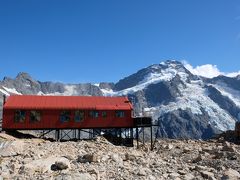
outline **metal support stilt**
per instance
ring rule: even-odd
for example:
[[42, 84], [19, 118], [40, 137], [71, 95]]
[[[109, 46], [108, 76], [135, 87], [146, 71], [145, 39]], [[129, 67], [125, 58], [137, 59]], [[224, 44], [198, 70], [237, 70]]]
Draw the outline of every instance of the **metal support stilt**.
[[142, 130], [143, 136], [143, 145], [145, 145], [145, 136], [144, 132], [145, 128], [143, 126]]
[[73, 130], [73, 136], [75, 140], [76, 138], [76, 129]]
[[81, 138], [81, 131], [82, 130], [78, 129], [78, 140], [82, 139]]
[[56, 130], [55, 133], [55, 140], [58, 141], [59, 141], [60, 137], [59, 138], [60, 135], [59, 130]]
[[150, 127], [151, 129], [151, 152], [153, 149], [153, 143], [152, 130], [152, 126]]
[[136, 129], [136, 136], [137, 144], [137, 148], [139, 148], [139, 139], [138, 126]]

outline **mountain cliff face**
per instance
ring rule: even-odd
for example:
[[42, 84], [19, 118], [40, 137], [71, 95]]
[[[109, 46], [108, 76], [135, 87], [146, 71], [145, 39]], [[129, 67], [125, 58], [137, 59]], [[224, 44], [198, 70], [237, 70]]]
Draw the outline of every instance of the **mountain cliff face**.
[[155, 124], [160, 126], [156, 130], [156, 135], [160, 137], [179, 138], [184, 138], [207, 139], [217, 133], [234, 128], [235, 121], [240, 118], [240, 76], [232, 78], [224, 76], [220, 76], [210, 79], [194, 75], [180, 62], [176, 61], [167, 61], [162, 63], [149, 66], [123, 79], [116, 83], [107, 83], [93, 84], [89, 83], [81, 84], [67, 84], [51, 82], [42, 82], [34, 80], [31, 76], [26, 73], [19, 73], [15, 79], [5, 77], [0, 83], [0, 93], [8, 95], [13, 93], [18, 94], [59, 95], [115, 96], [128, 96], [130, 100], [134, 103], [135, 115], [148, 115], [152, 116]]

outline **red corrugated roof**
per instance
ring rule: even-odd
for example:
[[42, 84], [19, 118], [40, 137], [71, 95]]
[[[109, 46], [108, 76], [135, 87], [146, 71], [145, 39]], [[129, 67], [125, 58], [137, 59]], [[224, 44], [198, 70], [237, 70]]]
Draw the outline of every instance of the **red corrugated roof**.
[[89, 96], [47, 96], [27, 95], [10, 95], [12, 96], [8, 97], [6, 102], [4, 105], [4, 109], [86, 109], [107, 110], [131, 110], [132, 106], [127, 97], [111, 97]]

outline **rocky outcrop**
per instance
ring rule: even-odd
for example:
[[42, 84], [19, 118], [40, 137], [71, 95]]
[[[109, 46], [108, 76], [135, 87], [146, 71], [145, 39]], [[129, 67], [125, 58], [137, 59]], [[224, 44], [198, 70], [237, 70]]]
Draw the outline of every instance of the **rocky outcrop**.
[[[157, 136], [160, 137], [178, 138], [187, 139], [208, 139], [208, 138], [213, 136], [217, 134], [221, 132], [215, 128], [208, 123], [207, 119], [209, 118], [207, 113], [202, 110], [203, 114], [193, 114], [190, 109], [183, 110], [179, 109], [165, 114], [159, 118], [158, 123]], [[189, 119], [193, 119], [190, 122]]]
[[240, 146], [228, 142], [217, 140], [206, 141], [188, 140], [178, 140], [162, 139], [156, 141], [153, 151], [150, 151], [150, 146], [148, 143], [140, 144], [139, 150], [134, 147], [127, 147], [115, 146], [99, 136], [96, 140], [92, 141], [64, 142], [52, 142], [40, 139], [29, 139], [15, 140], [13, 141], [24, 143], [24, 151], [21, 153], [16, 153], [11, 156], [0, 156], [0, 173], [2, 178], [11, 179], [85, 179], [93, 180], [96, 179], [163, 179], [187, 179], [191, 180], [196, 179], [239, 179], [239, 175], [240, 169], [239, 165], [240, 161]]

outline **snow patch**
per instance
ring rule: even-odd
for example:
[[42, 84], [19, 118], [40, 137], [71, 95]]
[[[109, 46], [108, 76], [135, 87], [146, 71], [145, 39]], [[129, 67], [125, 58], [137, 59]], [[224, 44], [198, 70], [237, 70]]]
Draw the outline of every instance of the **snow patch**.
[[0, 92], [7, 96], [10, 96], [10, 94], [6, 91], [2, 89], [0, 89]]
[[77, 94], [76, 87], [75, 85], [66, 85], [65, 88], [65, 92], [62, 94], [67, 95], [76, 95]]
[[100, 83], [97, 83], [93, 84], [94, 86], [99, 87], [100, 85]]
[[22, 94], [18, 92], [15, 88], [8, 88], [4, 86], [1, 87], [10, 94], [13, 94], [22, 95]]

